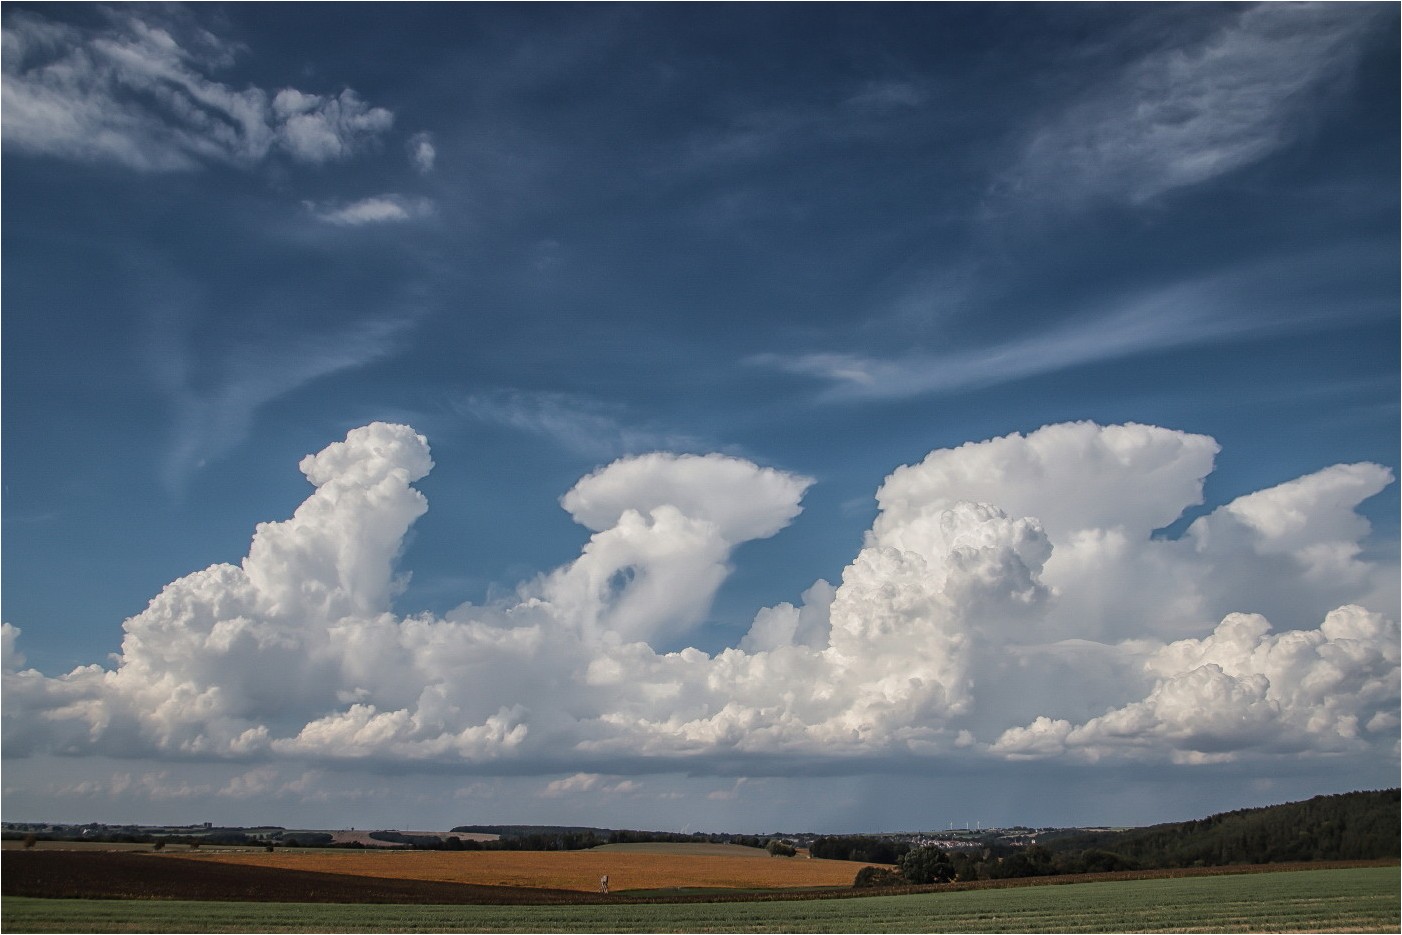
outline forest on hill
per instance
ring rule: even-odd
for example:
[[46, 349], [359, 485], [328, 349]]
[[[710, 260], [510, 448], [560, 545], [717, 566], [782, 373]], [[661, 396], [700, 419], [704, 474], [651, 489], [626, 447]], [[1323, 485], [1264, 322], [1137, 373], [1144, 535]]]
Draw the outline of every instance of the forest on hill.
[[823, 837], [812, 842], [812, 856], [896, 865], [896, 870], [871, 870], [857, 880], [861, 887], [1088, 873], [1291, 862], [1397, 859], [1402, 846], [1399, 830], [1399, 789], [1319, 796], [1307, 801], [1221, 813], [1197, 820], [1121, 830], [1051, 830], [1010, 839], [991, 833], [981, 840], [919, 842], [884, 836]]
[[1113, 853], [1143, 868], [1155, 868], [1323, 860], [1356, 860], [1399, 856], [1399, 789], [1393, 789], [1318, 796], [1305, 801], [1217, 814], [1202, 819], [1119, 831], [1075, 832], [1049, 835], [1038, 841], [1056, 855], [1102, 851]]

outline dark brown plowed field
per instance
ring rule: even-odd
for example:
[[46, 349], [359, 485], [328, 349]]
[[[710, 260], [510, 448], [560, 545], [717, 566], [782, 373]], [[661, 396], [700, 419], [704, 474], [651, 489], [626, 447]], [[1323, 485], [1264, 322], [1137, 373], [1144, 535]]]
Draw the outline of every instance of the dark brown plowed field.
[[132, 852], [8, 851], [0, 868], [0, 895], [53, 898], [154, 899], [331, 903], [447, 904], [505, 904], [584, 903], [607, 898], [578, 892], [361, 877], [338, 874], [235, 865]]

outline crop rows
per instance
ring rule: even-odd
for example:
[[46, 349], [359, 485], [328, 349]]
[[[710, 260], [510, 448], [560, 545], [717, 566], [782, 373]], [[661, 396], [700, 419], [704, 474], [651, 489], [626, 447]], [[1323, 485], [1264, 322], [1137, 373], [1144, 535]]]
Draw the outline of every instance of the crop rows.
[[400, 906], [5, 899], [2, 926], [7, 931], [41, 932], [190, 931], [190, 919], [200, 919], [200, 931], [560, 932], [1057, 932], [1308, 931], [1397, 932], [1399, 925], [1397, 869], [1386, 867], [1099, 883], [816, 901], [697, 904], [550, 906]]

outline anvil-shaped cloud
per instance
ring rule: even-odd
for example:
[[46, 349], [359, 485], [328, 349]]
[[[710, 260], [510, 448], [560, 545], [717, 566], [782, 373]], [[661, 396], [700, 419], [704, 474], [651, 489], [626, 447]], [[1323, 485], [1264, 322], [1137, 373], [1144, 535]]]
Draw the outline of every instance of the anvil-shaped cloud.
[[712, 656], [696, 649], [664, 653], [704, 619], [738, 544], [775, 535], [797, 515], [810, 479], [726, 456], [655, 453], [615, 461], [582, 479], [560, 502], [592, 534], [577, 559], [519, 586], [514, 598], [488, 606], [463, 605], [443, 617], [394, 615], [395, 563], [405, 534], [428, 505], [413, 485], [433, 468], [426, 440], [406, 426], [372, 423], [300, 464], [316, 491], [285, 521], [259, 525], [242, 565], [216, 565], [174, 582], [127, 624], [116, 668], [88, 666], [54, 678], [22, 667], [14, 628], [5, 624], [4, 739], [8, 756], [44, 751], [186, 757], [539, 764], [541, 768], [588, 769], [623, 758], [661, 770], [715, 756], [734, 763], [786, 753], [855, 763], [874, 756], [1202, 762], [1348, 752], [1395, 756], [1399, 686], [1397, 568], [1362, 554], [1368, 527], [1355, 508], [1392, 481], [1391, 471], [1373, 464], [1340, 465], [1233, 501], [1197, 519], [1176, 539], [1154, 535], [1199, 502], [1218, 447], [1209, 437], [1143, 425], [1063, 424], [931, 453], [923, 462], [897, 469], [877, 493], [881, 512], [837, 587], [819, 580], [797, 605], [763, 608], [741, 644]]

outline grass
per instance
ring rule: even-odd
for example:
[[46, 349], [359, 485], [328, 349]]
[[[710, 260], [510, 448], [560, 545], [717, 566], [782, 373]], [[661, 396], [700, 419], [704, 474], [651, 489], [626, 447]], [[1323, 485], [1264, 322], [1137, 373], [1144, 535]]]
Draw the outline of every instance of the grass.
[[72, 900], [6, 898], [0, 908], [0, 926], [7, 932], [686, 932], [1300, 932], [1315, 931], [1396, 932], [1399, 928], [1399, 878], [1396, 866], [1129, 881], [812, 901], [596, 906], [406, 906]]

